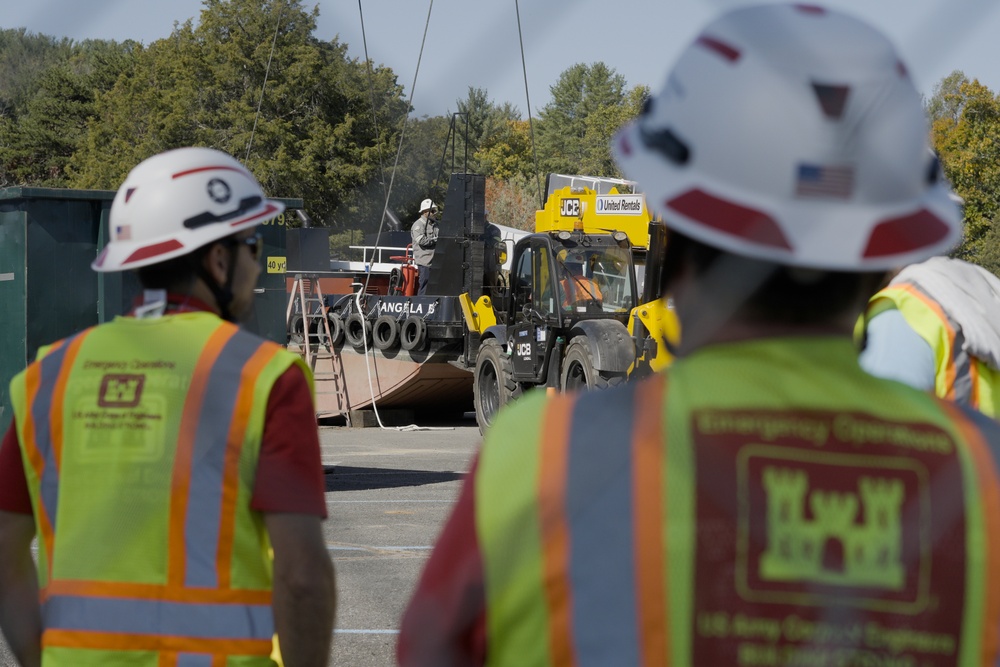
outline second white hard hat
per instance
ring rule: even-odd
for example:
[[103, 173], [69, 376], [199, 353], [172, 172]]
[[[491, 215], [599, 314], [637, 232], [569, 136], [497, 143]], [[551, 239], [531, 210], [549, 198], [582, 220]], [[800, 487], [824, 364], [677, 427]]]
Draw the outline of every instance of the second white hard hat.
[[256, 226], [281, 214], [285, 208], [282, 203], [267, 199], [257, 181], [241, 163], [224, 152], [204, 147], [186, 147], [158, 154], [140, 163], [128, 175], [113, 200], [109, 218], [109, 242], [91, 266], [97, 272], [110, 272], [128, 270], [163, 262], [189, 253], [212, 242]]
[[437, 210], [437, 207], [430, 198], [423, 200], [420, 205], [420, 214], [428, 210]]
[[890, 41], [873, 27], [842, 13], [808, 5], [767, 5], [734, 9], [708, 25], [675, 64], [661, 93], [649, 101], [643, 114], [615, 138], [612, 149], [626, 177], [638, 181], [652, 209], [660, 213], [668, 226], [702, 242], [733, 253], [796, 266], [852, 271], [887, 269], [946, 252], [961, 239], [961, 218], [928, 145], [928, 131], [921, 99]]

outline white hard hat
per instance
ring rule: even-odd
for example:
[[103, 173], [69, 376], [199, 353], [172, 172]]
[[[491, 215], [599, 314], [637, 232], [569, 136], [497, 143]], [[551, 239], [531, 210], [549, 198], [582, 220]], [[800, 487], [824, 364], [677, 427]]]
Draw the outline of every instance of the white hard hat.
[[735, 9], [710, 24], [681, 55], [660, 94], [649, 101], [642, 115], [614, 138], [613, 152], [626, 177], [639, 182], [652, 208], [661, 214], [667, 226], [706, 244], [733, 253], [789, 265], [835, 270], [858, 271], [887, 269], [946, 252], [961, 239], [961, 217], [928, 147], [928, 129], [919, 95], [890, 41], [870, 26], [842, 13], [808, 5], [766, 5]]
[[436, 211], [437, 207], [430, 198], [423, 200], [420, 205], [420, 213], [432, 209]]
[[189, 253], [212, 242], [257, 225], [282, 213], [284, 205], [266, 198], [258, 182], [241, 163], [226, 153], [209, 148], [187, 147], [164, 152], [142, 162], [130, 172], [114, 198], [109, 217], [109, 242], [91, 266], [97, 272], [115, 272], [161, 263]]

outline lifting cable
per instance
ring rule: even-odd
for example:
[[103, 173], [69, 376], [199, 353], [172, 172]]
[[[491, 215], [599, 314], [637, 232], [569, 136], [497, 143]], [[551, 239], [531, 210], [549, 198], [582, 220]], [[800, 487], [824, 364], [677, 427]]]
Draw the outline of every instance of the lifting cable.
[[276, 45], [276, 41], [279, 33], [280, 23], [285, 7], [283, 3], [279, 10], [278, 17], [267, 64], [255, 115], [251, 134], [248, 142], [246, 154], [244, 160], [245, 163], [249, 158], [255, 132], [260, 114], [270, 69]]
[[532, 114], [531, 109], [525, 58], [518, 0], [515, 0], [515, 6], [517, 21], [523, 75], [525, 87], [526, 101], [529, 123], [533, 159], [535, 166], [536, 183], [540, 204], [539, 209], [543, 209], [545, 204], [544, 196], [542, 192], [539, 167], [535, 143]]
[[[383, 179], [384, 202], [383, 209], [375, 240], [374, 247], [377, 248], [388, 212], [389, 201], [404, 142], [405, 132], [408, 122], [421, 61], [426, 41], [434, 0], [430, 0], [426, 21], [410, 93], [400, 133], [399, 143], [387, 190]], [[453, 430], [449, 428], [435, 429], [413, 425], [399, 427], [386, 427], [383, 423], [377, 407], [372, 377], [371, 362], [375, 357], [374, 349], [370, 350], [371, 354], [370, 360], [366, 332], [362, 338], [369, 387], [373, 410], [380, 428], [387, 430], [407, 431], [412, 430]], [[355, 308], [361, 316], [363, 329], [369, 325], [361, 304], [361, 294], [367, 294], [371, 276], [371, 265], [366, 268], [366, 280], [355, 295]], [[369, 84], [373, 118], [377, 115], [375, 105], [374, 86], [371, 74], [371, 62], [368, 55], [363, 16], [361, 12], [361, 0], [359, 0], [359, 12], [361, 16], [362, 37], [369, 70]], [[382, 168], [380, 152], [380, 179]], [[377, 125], [376, 127], [376, 141], [378, 142]], [[373, 252], [372, 265], [376, 257]]]

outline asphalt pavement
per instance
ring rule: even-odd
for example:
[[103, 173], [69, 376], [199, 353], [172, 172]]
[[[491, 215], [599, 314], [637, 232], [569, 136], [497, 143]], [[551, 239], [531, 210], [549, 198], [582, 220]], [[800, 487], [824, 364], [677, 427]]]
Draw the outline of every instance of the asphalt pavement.
[[[399, 620], [436, 537], [458, 493], [464, 475], [480, 439], [473, 415], [467, 413], [466, 418], [458, 422], [426, 424], [415, 430], [321, 426], [321, 443], [326, 482], [326, 499], [329, 517], [323, 529], [335, 568], [339, 600], [330, 665], [336, 667], [386, 667], [394, 665]], [[0, 638], [0, 667], [13, 667], [17, 664]]]

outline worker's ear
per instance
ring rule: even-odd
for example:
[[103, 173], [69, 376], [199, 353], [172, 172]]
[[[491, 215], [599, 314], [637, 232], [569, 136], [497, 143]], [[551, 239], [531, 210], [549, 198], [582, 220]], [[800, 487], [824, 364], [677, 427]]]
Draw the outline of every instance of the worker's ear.
[[233, 258], [228, 249], [221, 243], [216, 242], [211, 245], [201, 257], [202, 266], [207, 273], [220, 285], [224, 285], [227, 281], [229, 270], [229, 265]]

